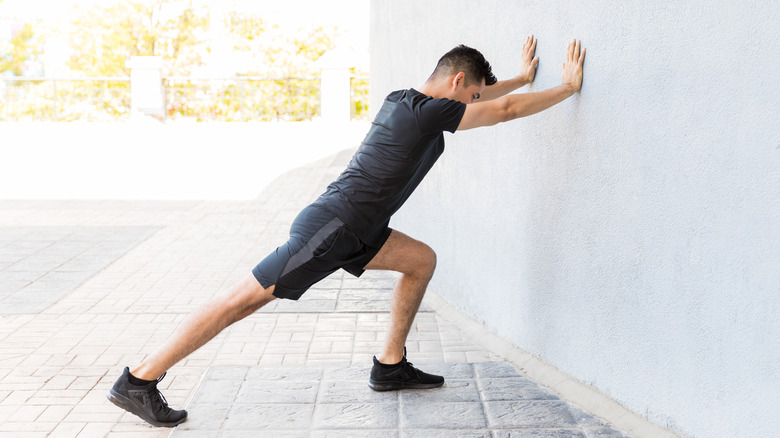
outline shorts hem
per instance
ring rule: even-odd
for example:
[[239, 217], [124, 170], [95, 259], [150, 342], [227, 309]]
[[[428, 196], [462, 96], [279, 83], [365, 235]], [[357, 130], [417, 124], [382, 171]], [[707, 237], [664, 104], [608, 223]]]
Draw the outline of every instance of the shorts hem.
[[268, 289], [270, 287], [274, 285], [274, 283], [267, 278], [255, 268], [253, 268], [252, 273], [255, 278], [258, 282], [264, 289]]
[[366, 257], [368, 260], [365, 265], [360, 267], [354, 266], [346, 266], [342, 267], [343, 270], [358, 278], [362, 276], [366, 271], [365, 267], [373, 260], [385, 244], [393, 230], [393, 228], [387, 227], [379, 241], [379, 246], [371, 246], [367, 245], [367, 247], [371, 249], [369, 253], [368, 251]]

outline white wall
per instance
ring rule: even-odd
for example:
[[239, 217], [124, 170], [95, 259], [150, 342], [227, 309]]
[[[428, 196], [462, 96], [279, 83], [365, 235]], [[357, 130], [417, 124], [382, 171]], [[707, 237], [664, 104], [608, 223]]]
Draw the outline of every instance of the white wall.
[[521, 92], [542, 90], [558, 85], [566, 44], [575, 36], [588, 48], [582, 93], [541, 114], [494, 127], [447, 136], [447, 150], [435, 168], [393, 222], [393, 226], [431, 244], [439, 255], [439, 267], [431, 287], [457, 306], [523, 348], [541, 356], [569, 374], [595, 386], [630, 409], [676, 431], [699, 437], [775, 437], [780, 429], [780, 322], [780, 92], [780, 6], [774, 1], [732, 2], [456, 1], [373, 0], [371, 15], [371, 101], [374, 111], [391, 89], [421, 86], [440, 55], [461, 42], [480, 49], [492, 64], [499, 79], [515, 74], [521, 44], [528, 33], [536, 34], [541, 61], [535, 83]]

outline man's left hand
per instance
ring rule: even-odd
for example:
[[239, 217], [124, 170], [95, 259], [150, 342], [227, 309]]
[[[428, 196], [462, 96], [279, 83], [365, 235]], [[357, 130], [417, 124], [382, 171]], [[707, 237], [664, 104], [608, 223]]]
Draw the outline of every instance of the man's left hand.
[[529, 35], [522, 47], [520, 77], [526, 84], [533, 82], [539, 61], [539, 56], [534, 57], [537, 41], [532, 35]]

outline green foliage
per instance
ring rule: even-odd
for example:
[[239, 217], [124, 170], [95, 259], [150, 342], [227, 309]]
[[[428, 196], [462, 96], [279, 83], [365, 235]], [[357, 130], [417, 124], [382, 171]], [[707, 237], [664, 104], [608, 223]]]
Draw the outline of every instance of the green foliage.
[[368, 76], [357, 76], [357, 73], [354, 68], [352, 72], [353, 76], [351, 83], [351, 99], [352, 105], [351, 114], [353, 119], [368, 120], [369, 112], [369, 83]]
[[[133, 56], [161, 56], [163, 60], [169, 117], [227, 121], [266, 120], [305, 120], [319, 114], [320, 97], [317, 60], [334, 46], [340, 30], [331, 26], [291, 31], [269, 22], [259, 15], [236, 12], [229, 13], [220, 24], [226, 32], [210, 32], [209, 11], [193, 7], [191, 0], [119, 0], [78, 10], [68, 38], [73, 52], [66, 65], [77, 75], [125, 78], [131, 74], [126, 62]], [[77, 120], [105, 120], [126, 118], [129, 110], [129, 82], [125, 80], [113, 81], [82, 81], [6, 82], [4, 102], [0, 102], [0, 120]], [[26, 25], [0, 52], [0, 72], [8, 70], [19, 76], [25, 63], [42, 53], [42, 39], [37, 27]], [[239, 64], [227, 67], [238, 77], [228, 80], [180, 79], [190, 76], [207, 61], [239, 59]], [[353, 79], [353, 118], [367, 118], [368, 80], [364, 77]], [[233, 57], [212, 57], [210, 43], [233, 50]], [[259, 79], [255, 77], [267, 77], [279, 79]]]
[[254, 48], [253, 45], [265, 31], [265, 22], [258, 16], [250, 15], [238, 12], [231, 12], [226, 18], [226, 27], [234, 40], [234, 49], [242, 51], [250, 51]]
[[259, 74], [287, 76], [318, 74], [318, 69], [315, 63], [325, 52], [335, 47], [335, 40], [338, 34], [337, 28], [321, 26], [315, 29], [302, 30], [293, 36], [281, 33], [275, 27], [268, 32], [265, 43], [261, 50], [265, 59], [265, 70], [253, 71], [250, 74]]
[[27, 22], [21, 30], [14, 35], [10, 41], [0, 46], [0, 73], [9, 71], [18, 76], [22, 74], [24, 63], [42, 53], [40, 40], [35, 33], [33, 25]]
[[260, 79], [238, 78], [220, 81], [187, 79], [188, 80], [167, 81], [168, 99], [168, 116], [173, 119], [186, 118], [199, 120], [244, 121], [260, 121], [281, 120], [294, 121], [311, 119], [318, 112], [319, 102], [319, 79]]
[[123, 0], [110, 7], [93, 7], [82, 9], [74, 24], [75, 31], [70, 35], [70, 42], [74, 52], [67, 64], [71, 69], [92, 76], [127, 76], [130, 72], [126, 65], [131, 56], [162, 56], [166, 67], [166, 74], [186, 74], [195, 66], [199, 64], [205, 38], [204, 33], [208, 26], [208, 17], [204, 11], [195, 11], [191, 5], [185, 5], [180, 2], [160, 0]]
[[41, 80], [14, 81], [7, 85], [0, 103], [0, 120], [32, 121], [39, 120], [73, 121], [78, 120], [101, 121], [110, 121], [120, 119], [129, 115], [130, 101], [130, 88], [128, 80]]

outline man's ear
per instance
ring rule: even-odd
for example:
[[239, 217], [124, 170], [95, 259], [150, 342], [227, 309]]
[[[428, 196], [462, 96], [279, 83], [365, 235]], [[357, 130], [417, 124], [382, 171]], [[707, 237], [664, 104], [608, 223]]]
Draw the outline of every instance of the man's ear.
[[465, 79], [465, 74], [464, 72], [460, 72], [455, 75], [452, 78], [451, 82], [451, 86], [452, 90], [453, 90], [457, 89], [459, 85], [464, 85]]

